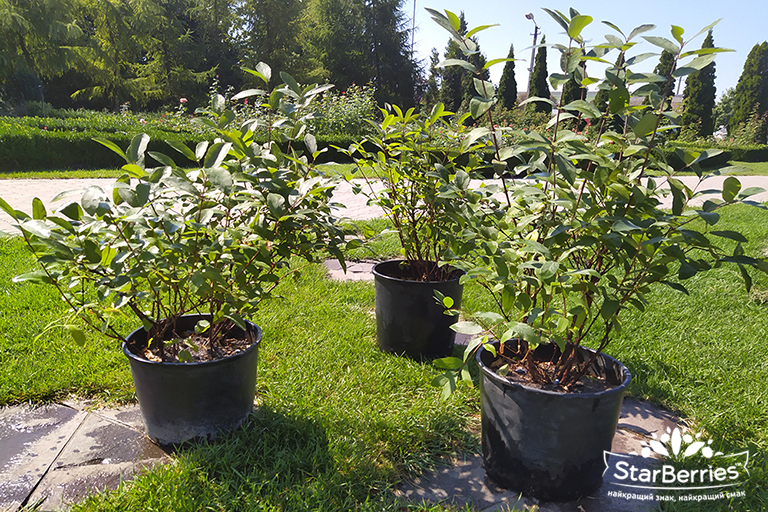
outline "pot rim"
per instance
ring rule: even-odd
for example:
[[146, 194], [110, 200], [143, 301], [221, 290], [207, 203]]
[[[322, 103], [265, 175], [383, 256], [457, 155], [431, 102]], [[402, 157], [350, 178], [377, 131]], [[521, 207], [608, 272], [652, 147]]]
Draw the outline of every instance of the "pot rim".
[[[562, 397], [564, 399], [589, 399], [605, 397], [615, 393], [624, 392], [632, 379], [632, 375], [628, 368], [616, 359], [602, 352], [598, 355], [608, 359], [611, 362], [619, 365], [624, 374], [624, 378], [621, 384], [609, 389], [603, 391], [586, 393], [560, 392], [539, 389], [516, 382], [511, 381], [499, 375], [486, 366], [483, 362], [481, 358], [482, 353], [487, 352], [490, 354], [482, 344], [475, 354], [475, 358], [483, 375], [501, 385], [524, 390], [530, 392]], [[595, 350], [587, 347], [579, 346], [578, 348], [591, 352], [595, 352]], [[497, 341], [493, 341], [492, 344], [497, 347], [501, 344]]]
[[451, 266], [455, 271], [460, 272], [458, 276], [452, 279], [447, 280], [425, 281], [419, 281], [397, 278], [384, 273], [379, 270], [379, 267], [388, 264], [406, 262], [409, 260], [399, 259], [394, 259], [390, 260], [382, 261], [375, 264], [372, 269], [372, 273], [377, 277], [391, 281], [406, 283], [422, 283], [426, 284], [433, 283], [447, 283], [459, 281], [462, 276], [466, 274], [464, 270]]
[[[186, 368], [197, 367], [206, 365], [210, 366], [243, 357], [259, 347], [263, 335], [263, 331], [258, 325], [248, 320], [244, 321], [255, 329], [256, 335], [256, 341], [246, 349], [238, 353], [223, 358], [210, 361], [201, 361], [188, 363], [180, 362], [161, 362], [145, 359], [133, 353], [129, 350], [126, 341], [121, 342], [121, 346], [124, 353], [129, 359], [144, 364], [155, 365], [159, 365], [171, 367], [182, 367]], [[140, 332], [145, 330], [143, 326], [129, 333], [126, 339], [129, 339]], [[204, 314], [186, 314], [179, 318], [192, 317], [210, 317], [210, 315]]]

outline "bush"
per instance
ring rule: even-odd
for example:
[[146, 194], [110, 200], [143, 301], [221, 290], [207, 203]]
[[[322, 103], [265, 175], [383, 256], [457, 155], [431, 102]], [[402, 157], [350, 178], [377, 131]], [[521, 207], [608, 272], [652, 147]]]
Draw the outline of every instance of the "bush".
[[[120, 145], [126, 145], [135, 134], [144, 132], [157, 139], [176, 140], [192, 146], [205, 138], [205, 128], [183, 128], [172, 122], [165, 122], [162, 117], [149, 121], [135, 116], [92, 113], [83, 114], [76, 117], [66, 118], [42, 118], [38, 117], [0, 118], [0, 171], [75, 168], [119, 167], [122, 163], [116, 155], [92, 140], [96, 137], [108, 139]], [[151, 150], [167, 151], [166, 145], [159, 145]], [[188, 165], [192, 163], [179, 161], [179, 165]]]

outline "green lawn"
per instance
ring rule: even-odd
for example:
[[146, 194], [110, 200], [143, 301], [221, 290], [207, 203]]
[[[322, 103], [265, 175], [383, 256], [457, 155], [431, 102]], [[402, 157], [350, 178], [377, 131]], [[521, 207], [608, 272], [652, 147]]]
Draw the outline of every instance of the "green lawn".
[[[441, 505], [420, 506], [400, 504], [390, 491], [402, 478], [422, 472], [450, 454], [477, 450], [478, 391], [465, 384], [447, 403], [439, 402], [439, 390], [428, 385], [435, 372], [427, 365], [379, 353], [375, 343], [373, 284], [362, 282], [339, 283], [327, 280], [321, 267], [310, 267], [297, 280], [284, 283], [278, 299], [262, 308], [255, 320], [265, 331], [259, 364], [258, 393], [262, 404], [247, 425], [218, 443], [194, 447], [177, 455], [176, 463], [151, 470], [117, 491], [95, 496], [75, 510], [267, 510], [271, 511], [414, 510], [455, 510]], [[707, 503], [722, 510], [762, 511], [768, 507], [768, 406], [768, 365], [765, 353], [768, 337], [768, 281], [757, 278], [752, 293], [745, 292], [733, 268], [725, 267], [688, 280], [690, 297], [666, 288], [657, 289], [647, 310], [626, 316], [622, 331], [606, 351], [626, 364], [634, 376], [630, 393], [677, 411], [725, 452], [750, 450], [750, 475], [746, 499]], [[93, 338], [80, 349], [56, 328], [35, 339], [47, 324], [66, 313], [63, 305], [46, 286], [11, 284], [10, 277], [31, 267], [31, 260], [17, 240], [0, 240], [0, 323], [0, 404], [49, 401], [74, 393], [110, 401], [132, 400], [129, 367], [114, 342]], [[748, 235], [747, 253], [760, 254], [768, 247], [768, 211], [739, 206], [724, 213], [724, 229], [740, 229]], [[395, 241], [386, 237], [372, 251], [354, 256], [388, 257], [398, 252]], [[481, 308], [486, 299], [478, 289], [468, 285], [464, 303], [471, 309]], [[687, 508], [680, 504], [669, 510], [701, 510], [699, 503]], [[370, 224], [378, 230], [386, 226], [379, 221]]]

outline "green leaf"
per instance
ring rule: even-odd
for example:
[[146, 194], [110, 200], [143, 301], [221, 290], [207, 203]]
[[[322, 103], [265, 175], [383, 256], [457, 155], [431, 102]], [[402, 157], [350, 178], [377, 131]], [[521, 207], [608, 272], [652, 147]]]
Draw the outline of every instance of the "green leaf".
[[148, 151], [147, 154], [162, 165], [167, 166], [174, 168], [177, 167], [175, 163], [171, 158], [166, 155], [162, 153], [152, 151]]
[[480, 97], [487, 100], [493, 98], [495, 93], [495, 89], [494, 85], [490, 82], [482, 80], [475, 78], [473, 78], [474, 87]]
[[725, 179], [723, 184], [722, 197], [725, 202], [729, 202], [734, 200], [738, 194], [741, 189], [741, 183], [736, 177], [730, 176]]
[[715, 225], [719, 221], [720, 217], [718, 213], [714, 212], [708, 212], [697, 210], [697, 214], [709, 225]]
[[206, 168], [212, 168], [219, 167], [227, 155], [232, 146], [232, 143], [226, 142], [219, 142], [211, 145], [206, 154], [203, 166]]
[[463, 321], [454, 323], [455, 324], [451, 325], [451, 329], [458, 333], [464, 334], [472, 336], [479, 334], [483, 332], [483, 328], [475, 322]]
[[47, 214], [45, 207], [41, 199], [35, 197], [32, 202], [32, 215], [33, 219], [41, 220], [46, 218]]
[[211, 324], [208, 320], [200, 320], [196, 323], [195, 328], [195, 332], [198, 334], [202, 334], [206, 332], [209, 328]]
[[181, 154], [190, 161], [195, 162], [199, 160], [191, 149], [184, 144], [180, 142], [172, 140], [166, 140], [165, 142], [175, 150]]
[[540, 279], [545, 282], [551, 282], [557, 274], [560, 267], [559, 263], [555, 261], [545, 261], [537, 272]]
[[716, 54], [707, 54], [699, 57], [677, 68], [672, 74], [673, 78], [679, 78], [701, 70], [708, 65], [715, 61]]
[[486, 99], [475, 96], [470, 101], [470, 110], [471, 114], [474, 119], [478, 119], [494, 105], [495, 101], [494, 99]]
[[612, 226], [610, 230], [617, 232], [628, 232], [637, 230], [641, 229], [641, 228], [625, 218], [621, 218], [616, 220]]
[[633, 39], [637, 35], [655, 29], [655, 25], [651, 24], [644, 24], [635, 28], [631, 31], [629, 36], [627, 39], [628, 41]]
[[582, 30], [589, 24], [594, 20], [591, 16], [581, 15], [577, 15], [579, 16], [574, 16], [571, 20], [567, 30], [568, 36], [572, 39], [576, 40], [580, 40], [580, 35]]
[[446, 59], [435, 66], [439, 68], [454, 66], [459, 66], [464, 68], [474, 73], [478, 72], [477, 71], [476, 67], [468, 61], [461, 59]]
[[668, 39], [662, 37], [654, 36], [643, 36], [643, 38], [649, 42], [654, 45], [662, 48], [676, 55], [680, 52], [680, 47], [676, 44]]
[[217, 189], [222, 191], [226, 195], [230, 195], [233, 185], [233, 180], [230, 172], [226, 169], [214, 167], [207, 170], [206, 175], [211, 184]]
[[267, 205], [272, 215], [278, 218], [282, 217], [285, 212], [285, 199], [282, 195], [273, 193], [269, 193], [267, 197]]
[[641, 118], [633, 128], [634, 133], [639, 137], [644, 137], [651, 134], [655, 129], [657, 125], [658, 117], [654, 112], [648, 112]]
[[684, 33], [684, 29], [678, 26], [672, 25], [671, 29], [671, 33], [675, 40], [682, 45], [684, 42], [682, 36]]
[[499, 26], [499, 24], [491, 24], [487, 25], [482, 25], [474, 28], [465, 34], [464, 38], [469, 38], [481, 31], [492, 27]]
[[193, 161], [201, 161], [206, 154], [208, 148], [209, 142], [207, 141], [202, 141], [197, 144], [195, 149]]
[[150, 138], [147, 134], [141, 133], [133, 137], [126, 153], [126, 161], [130, 164], [136, 164], [143, 167], [144, 159], [144, 155]]
[[445, 357], [433, 360], [433, 365], [438, 369], [443, 370], [456, 371], [460, 369], [463, 365], [462, 359], [455, 357]]
[[524, 340], [531, 344], [538, 344], [540, 341], [540, 336], [537, 335], [535, 330], [530, 325], [523, 323], [517, 323], [501, 336], [505, 341], [510, 339], [519, 338]]
[[58, 211], [63, 214], [67, 217], [72, 220], [78, 221], [82, 219], [82, 214], [83, 210], [78, 203], [73, 202], [62, 208]]
[[606, 320], [608, 320], [614, 315], [618, 312], [620, 304], [616, 299], [605, 298], [600, 311], [602, 317]]
[[178, 353], [177, 357], [180, 362], [185, 363], [190, 363], [194, 362], [194, 358], [189, 351], [190, 350], [184, 349]]
[[86, 336], [82, 329], [74, 325], [64, 325], [65, 328], [73, 339], [77, 345], [81, 347], [85, 345], [86, 341]]
[[740, 233], [735, 231], [721, 230], [723, 231], [711, 231], [710, 233], [713, 235], [732, 240], [739, 242], [745, 243], [749, 241]]
[[128, 158], [123, 150], [113, 142], [106, 139], [96, 137], [98, 138], [92, 138], [92, 140], [103, 145], [122, 157], [128, 163]]
[[696, 268], [686, 262], [683, 262], [680, 267], [678, 274], [678, 279], [684, 280], [694, 276], [697, 272]]
[[19, 283], [26, 282], [37, 284], [51, 284], [52, 282], [50, 278], [46, 272], [41, 269], [32, 272], [21, 274], [16, 276], [11, 280], [15, 283]]

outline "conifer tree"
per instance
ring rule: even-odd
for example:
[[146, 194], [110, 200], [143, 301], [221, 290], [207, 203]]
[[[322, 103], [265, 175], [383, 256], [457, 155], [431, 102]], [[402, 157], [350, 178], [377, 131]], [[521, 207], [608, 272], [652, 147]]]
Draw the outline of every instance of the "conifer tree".
[[[506, 62], [504, 68], [499, 84], [497, 95], [504, 109], [510, 109], [514, 108], [517, 102], [517, 94], [518, 94], [515, 76], [515, 62], [512, 60]], [[510, 45], [508, 56], [509, 59], [514, 59], [514, 52], [513, 45]]]
[[[715, 80], [715, 64], [712, 62], [700, 70], [689, 75], [686, 80], [683, 103], [683, 111], [680, 123], [683, 128], [698, 136], [710, 136], [713, 132], [713, 119], [712, 114], [715, 104], [716, 95]], [[702, 44], [702, 48], [713, 48], [714, 44], [711, 29]]]
[[[442, 79], [440, 87], [439, 99], [445, 106], [446, 110], [456, 112], [460, 107], [464, 96], [463, 81], [464, 69], [458, 66], [450, 66], [442, 69]], [[458, 43], [451, 38], [448, 42], [444, 56], [445, 59], [466, 59]], [[460, 23], [459, 34], [464, 35], [467, 31], [467, 25], [463, 11], [459, 15]]]
[[768, 41], [754, 46], [746, 59], [743, 70], [734, 92], [734, 109], [728, 127], [729, 133], [733, 133], [738, 127], [746, 123], [754, 114], [761, 115], [768, 109]]
[[663, 50], [659, 62], [655, 68], [653, 73], [666, 77], [667, 79], [664, 83], [660, 85], [661, 91], [660, 93], [665, 101], [664, 110], [667, 110], [671, 108], [672, 99], [674, 88], [675, 80], [672, 74], [674, 70], [675, 58], [674, 54], [668, 50]]
[[[530, 97], [550, 98], [550, 92], [548, 82], [546, 40], [543, 36], [541, 45], [536, 54], [533, 71], [530, 80]], [[536, 101], [529, 104], [535, 112], [540, 112], [551, 113], [552, 107], [549, 103]]]

